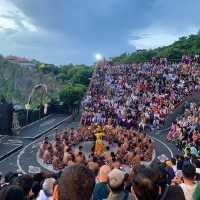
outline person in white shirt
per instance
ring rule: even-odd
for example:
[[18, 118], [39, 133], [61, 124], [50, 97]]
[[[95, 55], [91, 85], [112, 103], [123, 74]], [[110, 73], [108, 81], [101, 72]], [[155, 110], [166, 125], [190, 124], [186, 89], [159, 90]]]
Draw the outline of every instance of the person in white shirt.
[[176, 159], [175, 158], [171, 158], [172, 166], [174, 172], [176, 175], [177, 170]]
[[182, 170], [183, 176], [183, 178], [184, 182], [180, 184], [181, 189], [182, 188], [185, 198], [185, 200], [193, 200], [193, 194], [195, 191], [197, 184], [195, 181], [196, 171], [196, 169], [194, 165], [190, 164], [185, 164], [187, 165], [184, 165]]
[[54, 185], [56, 180], [53, 178], [49, 178], [45, 179], [43, 184], [42, 187], [42, 191], [41, 189], [38, 197], [37, 200], [51, 200], [52, 198]]

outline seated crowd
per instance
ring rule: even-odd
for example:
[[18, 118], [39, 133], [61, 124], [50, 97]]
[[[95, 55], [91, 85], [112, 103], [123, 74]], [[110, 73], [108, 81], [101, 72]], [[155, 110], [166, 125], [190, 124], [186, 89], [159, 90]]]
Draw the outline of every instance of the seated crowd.
[[191, 62], [184, 57], [183, 61], [177, 64], [169, 64], [166, 62], [158, 62], [152, 61], [152, 63], [136, 64], [114, 64], [108, 63], [98, 66], [95, 72], [85, 99], [82, 103], [83, 111], [81, 122], [84, 125], [88, 125], [92, 123], [98, 123], [105, 124], [108, 118], [112, 118], [115, 125], [120, 125], [127, 128], [134, 126], [138, 126], [143, 129], [149, 124], [153, 128], [159, 128], [162, 124], [167, 114], [168, 114], [174, 110], [176, 105], [182, 101], [184, 97], [200, 90], [200, 69], [199, 64], [195, 62]]
[[180, 116], [177, 120], [172, 123], [170, 130], [166, 137], [170, 141], [174, 141], [176, 142], [179, 149], [183, 151], [185, 155], [189, 152], [195, 155], [196, 156], [198, 156], [198, 152], [200, 151], [200, 106], [199, 106], [194, 103], [190, 103], [185, 105], [185, 109], [184, 114]]
[[[152, 141], [144, 132], [145, 129], [149, 124], [151, 129], [160, 128], [166, 116], [175, 109], [176, 104], [180, 103], [184, 97], [200, 90], [200, 69], [198, 63], [192, 61], [187, 57], [183, 57], [182, 63], [174, 64], [169, 64], [166, 59], [159, 62], [153, 57], [152, 63], [136, 64], [131, 65], [127, 64], [114, 65], [110, 63], [106, 63], [98, 66], [94, 75], [87, 93], [82, 103], [83, 111], [81, 122], [81, 126], [78, 130], [66, 128], [62, 134], [56, 129], [53, 141], [49, 141], [49, 137], [45, 137], [39, 148], [39, 156], [46, 165], [51, 164], [54, 169], [60, 171], [55, 173], [39, 173], [32, 176], [18, 173], [8, 173], [5, 177], [1, 177], [0, 200], [118, 200], [200, 200], [200, 164], [198, 123], [199, 117], [199, 107], [193, 103], [186, 109], [183, 117], [174, 122], [170, 131], [166, 138], [170, 140], [176, 140], [179, 147], [186, 149], [184, 155], [179, 155], [174, 158], [159, 161], [155, 161], [149, 165], [142, 164], [142, 161], [151, 161], [155, 147]], [[100, 155], [95, 153], [95, 132], [99, 128], [105, 133], [103, 139], [106, 144], [105, 149]], [[94, 141], [94, 144], [87, 156], [84, 152], [82, 142]], [[129, 166], [126, 170], [124, 166]]]
[[70, 166], [74, 164], [83, 164], [87, 165], [90, 169], [98, 172], [99, 162], [102, 165], [106, 163], [112, 168], [112, 166], [118, 166], [125, 165], [131, 167], [135, 167], [140, 164], [140, 161], [151, 161], [154, 149], [154, 145], [149, 137], [144, 133], [138, 132], [131, 129], [129, 130], [119, 127], [114, 128], [110, 125], [105, 126], [104, 131], [105, 135], [103, 140], [108, 142], [103, 153], [98, 156], [95, 152], [95, 142], [91, 149], [88, 156], [83, 153], [81, 144], [78, 146], [79, 143], [89, 141], [95, 141], [94, 134], [96, 131], [96, 125], [91, 126], [87, 127], [82, 127], [78, 130], [66, 128], [62, 134], [56, 131], [53, 141], [50, 142], [47, 137], [44, 140], [40, 146], [39, 157], [47, 164], [52, 164], [55, 171], [56, 170], [60, 170], [67, 166]]

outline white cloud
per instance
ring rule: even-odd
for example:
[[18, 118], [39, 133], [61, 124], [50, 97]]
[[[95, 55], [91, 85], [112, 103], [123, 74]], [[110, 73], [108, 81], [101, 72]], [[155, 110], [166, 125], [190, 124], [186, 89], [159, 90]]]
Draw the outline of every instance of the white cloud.
[[6, 30], [7, 29], [11, 29], [17, 31], [25, 31], [23, 30], [30, 32], [37, 32], [37, 28], [26, 15], [9, 0], [1, 0], [0, 3], [0, 31]]
[[12, 20], [1, 17], [0, 18], [0, 29], [9, 29], [7, 28], [15, 29], [16, 31], [17, 27], [14, 21], [12, 21]]
[[27, 21], [25, 20], [23, 20], [22, 23], [26, 29], [27, 28], [29, 31], [33, 32], [37, 32], [37, 30], [36, 26], [35, 26]]
[[180, 29], [178, 33], [178, 31], [170, 30], [168, 27], [167, 29], [163, 27], [151, 26], [146, 29], [137, 31], [136, 33], [135, 31], [129, 36], [129, 40], [128, 42], [130, 46], [133, 46], [137, 48], [138, 49], [151, 49], [171, 44], [179, 38], [186, 35], [193, 34], [198, 32], [198, 28], [194, 27], [189, 27], [182, 31], [181, 33]]

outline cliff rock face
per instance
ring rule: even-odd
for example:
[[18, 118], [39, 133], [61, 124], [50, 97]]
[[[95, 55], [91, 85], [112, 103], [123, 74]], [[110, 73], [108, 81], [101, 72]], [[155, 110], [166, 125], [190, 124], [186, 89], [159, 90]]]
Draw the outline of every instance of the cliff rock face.
[[38, 84], [46, 84], [48, 88], [48, 96], [52, 98], [53, 97], [57, 97], [58, 93], [62, 88], [61, 84], [59, 84], [53, 74], [45, 74], [41, 72], [39, 72], [36, 68], [32, 67], [24, 67], [4, 60], [0, 60], [0, 96], [3, 95], [5, 96], [7, 100], [11, 101], [14, 103], [18, 103], [23, 105], [27, 102], [29, 94], [30, 94], [33, 87]]

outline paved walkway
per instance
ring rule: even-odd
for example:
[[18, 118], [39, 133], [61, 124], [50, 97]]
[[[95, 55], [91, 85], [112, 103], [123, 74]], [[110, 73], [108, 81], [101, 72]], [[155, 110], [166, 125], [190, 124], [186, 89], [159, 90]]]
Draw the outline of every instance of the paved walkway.
[[[6, 173], [10, 171], [15, 171], [19, 168], [17, 159], [20, 154], [22, 154], [22, 153], [27, 146], [32, 146], [29, 144], [32, 144], [41, 139], [36, 139], [29, 137], [20, 137], [22, 136], [20, 135], [17, 136], [6, 136], [2, 138], [0, 144], [3, 149], [0, 153], [0, 157], [3, 157], [6, 153], [12, 149], [10, 148], [16, 148], [16, 145], [23, 145], [24, 148], [19, 150], [17, 149], [12, 154], [0, 161], [0, 172]], [[34, 130], [37, 130], [36, 127], [42, 127], [39, 131], [43, 130], [43, 135], [53, 134], [53, 132], [47, 130], [51, 129], [52, 131], [52, 127], [57, 127], [58, 125], [63, 128], [68, 125], [68, 120], [67, 116], [56, 115], [52, 115], [51, 117], [37, 122], [31, 125], [30, 128], [30, 137]], [[24, 164], [22, 159], [21, 161], [24, 166], [25, 165], [29, 163], [25, 163], [28, 162], [30, 163], [28, 164], [34, 163], [35, 156], [32, 154], [32, 150], [29, 149], [31, 153], [27, 154], [25, 154], [29, 157], [30, 161], [26, 160], [29, 158], [24, 159]], [[28, 136], [29, 132], [28, 127], [25, 128], [26, 131], [26, 135]], [[53, 119], [55, 123], [52, 123]], [[46, 129], [43, 128], [45, 127]]]
[[56, 114], [58, 115], [51, 115], [43, 119], [39, 120], [32, 124], [27, 126], [18, 131], [17, 134], [22, 138], [35, 139], [40, 136], [44, 133], [44, 131], [48, 130], [52, 127], [54, 127], [61, 122], [68, 116], [66, 115], [62, 115]]

